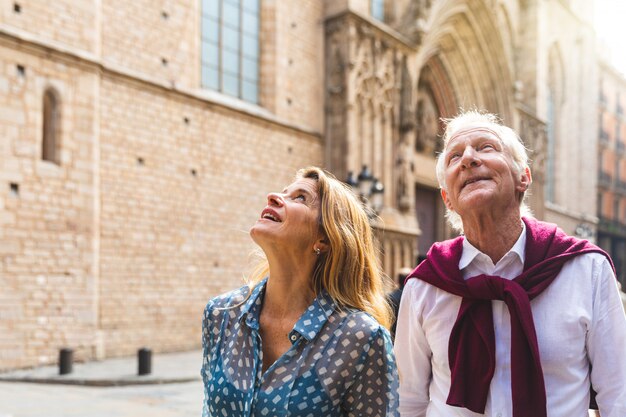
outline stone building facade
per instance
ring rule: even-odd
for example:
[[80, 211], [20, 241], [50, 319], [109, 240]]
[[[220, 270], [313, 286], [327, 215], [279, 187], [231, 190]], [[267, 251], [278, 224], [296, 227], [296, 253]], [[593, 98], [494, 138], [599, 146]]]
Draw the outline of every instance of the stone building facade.
[[599, 89], [599, 124], [598, 133], [599, 141], [598, 164], [598, 206], [597, 210], [599, 219], [598, 232], [598, 244], [609, 253], [613, 259], [622, 286], [626, 289], [626, 114], [626, 78], [615, 69], [608, 62], [602, 61], [600, 66]]
[[182, 0], [178, 1], [64, 0], [16, 0], [0, 5], [0, 187], [0, 343], [0, 370], [55, 362], [59, 347], [73, 347], [78, 360], [133, 354], [142, 345], [158, 351], [176, 351], [200, 346], [200, 315], [208, 298], [241, 285], [254, 246], [246, 233], [265, 204], [265, 195], [288, 184], [299, 166], [322, 165], [342, 179], [366, 165], [385, 187], [384, 206], [375, 223], [386, 273], [393, 277], [403, 267], [411, 266], [432, 242], [449, 236], [434, 172], [442, 117], [454, 116], [460, 107], [475, 107], [498, 113], [533, 150], [534, 193], [529, 199], [537, 217], [559, 222], [570, 234], [583, 222], [595, 231], [595, 179], [580, 169], [585, 149], [595, 144], [597, 127], [594, 111], [598, 99], [597, 84], [584, 82], [595, 75], [593, 33], [588, 22], [590, 1], [534, 0]]

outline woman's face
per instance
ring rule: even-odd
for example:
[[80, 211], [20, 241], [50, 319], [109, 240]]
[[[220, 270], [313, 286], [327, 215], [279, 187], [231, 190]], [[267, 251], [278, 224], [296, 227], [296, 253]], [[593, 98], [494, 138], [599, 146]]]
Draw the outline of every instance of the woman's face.
[[317, 190], [318, 185], [316, 180], [305, 178], [297, 180], [284, 189], [281, 193], [270, 193], [267, 197], [267, 206], [260, 212], [260, 217], [250, 230], [250, 234], [254, 241], [265, 250], [265, 245], [286, 246], [293, 249], [298, 248], [313, 253], [313, 245], [321, 235], [319, 228], [318, 219], [320, 207], [320, 202]]

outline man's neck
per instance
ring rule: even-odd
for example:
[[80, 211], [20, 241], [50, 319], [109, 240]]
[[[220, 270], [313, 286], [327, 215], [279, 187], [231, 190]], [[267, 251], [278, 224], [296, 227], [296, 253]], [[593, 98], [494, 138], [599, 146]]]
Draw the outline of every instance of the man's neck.
[[475, 247], [490, 258], [495, 265], [514, 245], [519, 238], [523, 228], [522, 221], [518, 213], [514, 216], [509, 216], [497, 219], [490, 217], [472, 219], [472, 221], [463, 222], [465, 234], [465, 238]]

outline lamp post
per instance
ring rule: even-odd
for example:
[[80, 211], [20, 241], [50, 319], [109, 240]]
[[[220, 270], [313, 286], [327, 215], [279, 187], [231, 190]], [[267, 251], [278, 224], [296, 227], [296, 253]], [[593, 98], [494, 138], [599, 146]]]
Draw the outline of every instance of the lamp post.
[[591, 226], [587, 223], [583, 222], [584, 223], [579, 223], [576, 227], [574, 231], [574, 235], [577, 237], [584, 239], [592, 239], [594, 236], [594, 231]]
[[346, 183], [356, 190], [364, 204], [370, 209], [368, 213], [371, 218], [378, 214], [382, 211], [384, 204], [384, 185], [372, 174], [367, 165], [363, 165], [361, 171], [358, 175], [356, 181], [352, 171], [348, 172]]

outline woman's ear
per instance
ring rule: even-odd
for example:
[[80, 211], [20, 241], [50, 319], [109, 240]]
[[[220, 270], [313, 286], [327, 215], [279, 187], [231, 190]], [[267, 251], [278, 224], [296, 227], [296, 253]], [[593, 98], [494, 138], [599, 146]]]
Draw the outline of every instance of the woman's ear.
[[313, 247], [319, 249], [321, 253], [325, 253], [329, 250], [330, 246], [329, 240], [325, 236], [321, 236], [315, 243]]

